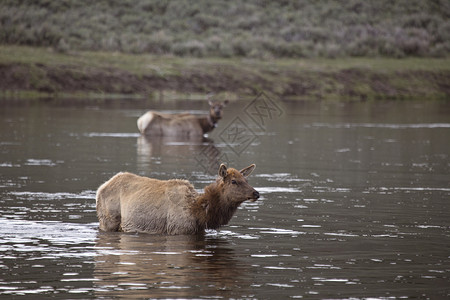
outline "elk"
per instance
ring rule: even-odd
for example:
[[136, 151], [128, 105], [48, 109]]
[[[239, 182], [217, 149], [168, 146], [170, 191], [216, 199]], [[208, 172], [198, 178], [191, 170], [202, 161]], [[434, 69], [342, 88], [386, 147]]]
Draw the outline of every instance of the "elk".
[[253, 164], [239, 171], [221, 164], [216, 181], [205, 187], [203, 193], [198, 193], [188, 181], [176, 179], [168, 180], [160, 180], [136, 175], [131, 173], [123, 172], [118, 173], [98, 188], [96, 198], [96, 208], [101, 230], [106, 231], [143, 232], [172, 235], [189, 235], [201, 233], [206, 229], [216, 229], [228, 223], [240, 204], [247, 200], [256, 201], [259, 197], [259, 193], [248, 183], [247, 178], [254, 170], [255, 165]]
[[222, 110], [228, 102], [228, 100], [221, 102], [209, 102], [210, 107], [208, 116], [196, 116], [190, 113], [172, 114], [166, 114], [153, 111], [148, 111], [137, 120], [137, 125], [141, 134], [148, 136], [174, 136], [181, 137], [202, 136], [206, 133], [212, 131], [217, 126], [217, 122], [222, 118]]

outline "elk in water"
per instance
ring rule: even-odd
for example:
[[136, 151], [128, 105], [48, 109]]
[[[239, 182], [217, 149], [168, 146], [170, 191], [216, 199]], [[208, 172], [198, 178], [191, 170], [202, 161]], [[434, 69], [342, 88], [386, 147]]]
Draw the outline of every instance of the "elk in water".
[[197, 116], [189, 113], [173, 114], [167, 114], [154, 111], [148, 111], [137, 120], [137, 125], [141, 134], [148, 136], [171, 136], [184, 137], [201, 136], [211, 131], [216, 127], [218, 122], [222, 117], [222, 111], [228, 102], [228, 100], [221, 102], [209, 102], [210, 107], [208, 116]]
[[218, 177], [215, 182], [205, 187], [204, 193], [198, 193], [188, 181], [175, 179], [171, 180], [159, 180], [128, 173], [118, 173], [98, 188], [96, 199], [97, 214], [100, 224], [100, 230], [107, 231], [144, 232], [173, 235], [182, 234], [195, 234], [200, 233], [207, 229], [216, 229], [228, 223], [240, 204], [247, 200], [256, 201], [259, 197], [259, 193], [248, 183], [247, 178], [255, 168], [253, 164], [239, 171], [221, 164], [219, 168]]

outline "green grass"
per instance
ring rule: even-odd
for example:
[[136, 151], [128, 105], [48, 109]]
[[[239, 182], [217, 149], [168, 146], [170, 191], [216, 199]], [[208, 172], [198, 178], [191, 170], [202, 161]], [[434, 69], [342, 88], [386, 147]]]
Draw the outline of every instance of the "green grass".
[[357, 57], [355, 58], [351, 58], [329, 59], [325, 58], [303, 59], [294, 60], [290, 59], [286, 59], [276, 60], [276, 64], [288, 68], [301, 68], [309, 70], [322, 71], [335, 71], [352, 68], [366, 68], [375, 71], [384, 71], [388, 72], [412, 70], [428, 70], [426, 71], [450, 70], [450, 58], [422, 58], [412, 57], [400, 59], [390, 58], [366, 58], [368, 57], [361, 58]]
[[354, 68], [367, 69], [380, 72], [389, 72], [415, 70], [434, 71], [450, 71], [450, 58], [421, 58], [413, 57], [401, 59], [385, 58], [349, 58], [331, 59], [327, 58], [299, 59], [274, 59], [266, 60], [239, 58], [185, 58], [167, 55], [160, 56], [148, 54], [129, 54], [114, 52], [104, 52], [80, 51], [64, 54], [56, 52], [50, 48], [15, 46], [0, 45], [0, 63], [22, 63], [26, 64], [35, 63], [50, 65], [74, 65], [82, 67], [115, 68], [131, 72], [135, 74], [145, 74], [152, 73], [164, 75], [178, 74], [181, 69], [202, 69], [207, 72], [209, 67], [219, 66], [238, 67], [252, 71], [259, 72], [260, 70], [276, 72], [291, 70], [319, 71], [328, 72]]

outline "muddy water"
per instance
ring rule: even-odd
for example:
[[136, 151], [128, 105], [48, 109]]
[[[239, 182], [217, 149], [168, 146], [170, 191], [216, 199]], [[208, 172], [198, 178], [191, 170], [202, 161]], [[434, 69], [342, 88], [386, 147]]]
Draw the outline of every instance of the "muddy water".
[[[158, 102], [146, 101], [57, 101], [1, 101], [0, 109], [0, 298], [23, 296], [34, 299], [47, 296], [59, 298], [225, 298], [335, 298], [444, 298], [450, 295], [450, 102], [379, 102], [351, 103], [271, 102], [267, 100], [260, 102], [233, 102], [225, 109], [224, 118], [206, 140], [145, 139], [138, 135], [135, 123], [138, 116], [150, 107], [168, 112], [189, 111], [200, 114], [207, 109], [206, 103], [199, 101]], [[244, 204], [228, 225], [217, 231], [209, 231], [203, 236], [158, 236], [145, 234], [99, 233], [95, 210], [95, 191], [98, 186], [117, 172], [124, 170], [162, 179], [188, 178], [198, 190], [213, 180], [216, 166], [221, 160], [240, 168], [256, 162], [257, 167], [249, 182], [262, 194], [258, 201]]]

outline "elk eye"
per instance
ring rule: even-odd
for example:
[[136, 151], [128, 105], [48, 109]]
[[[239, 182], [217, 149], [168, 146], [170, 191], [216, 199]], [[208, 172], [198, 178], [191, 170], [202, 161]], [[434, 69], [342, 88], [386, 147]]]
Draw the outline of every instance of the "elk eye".
[[235, 180], [231, 180], [232, 185], [233, 184], [237, 184], [237, 181]]

